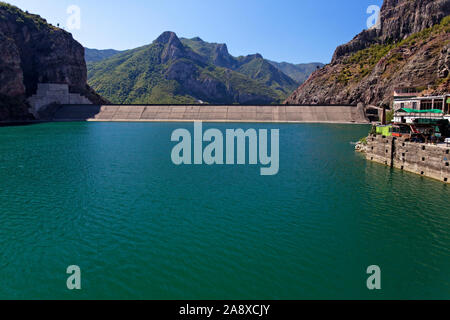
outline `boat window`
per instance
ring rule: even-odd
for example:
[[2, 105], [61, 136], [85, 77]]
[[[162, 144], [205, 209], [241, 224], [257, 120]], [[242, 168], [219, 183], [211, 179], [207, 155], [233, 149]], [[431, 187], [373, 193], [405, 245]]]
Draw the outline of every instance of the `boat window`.
[[433, 108], [433, 104], [432, 100], [425, 100], [421, 102], [421, 110], [431, 110]]
[[441, 100], [437, 100], [436, 102], [435, 100], [434, 109], [442, 110], [443, 105], [443, 101]]

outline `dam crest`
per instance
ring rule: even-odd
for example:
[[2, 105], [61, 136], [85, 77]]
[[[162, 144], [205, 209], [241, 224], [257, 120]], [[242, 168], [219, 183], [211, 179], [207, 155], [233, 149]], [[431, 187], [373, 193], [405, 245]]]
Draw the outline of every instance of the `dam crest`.
[[194, 121], [217, 122], [251, 122], [274, 123], [368, 123], [363, 107], [349, 106], [317, 106], [313, 105], [307, 106], [279, 105], [262, 106], [222, 105], [101, 105], [61, 105], [48, 120], [55, 121], [87, 121], [110, 122], [190, 122]]

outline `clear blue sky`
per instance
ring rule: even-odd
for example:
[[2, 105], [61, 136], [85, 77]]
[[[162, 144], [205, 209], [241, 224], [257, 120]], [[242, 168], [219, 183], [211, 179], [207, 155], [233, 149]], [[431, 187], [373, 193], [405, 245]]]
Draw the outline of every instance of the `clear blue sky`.
[[133, 48], [151, 43], [160, 34], [165, 31], [175, 31], [179, 37], [201, 37], [204, 41], [226, 43], [231, 54], [237, 56], [258, 53], [269, 59], [294, 63], [313, 62], [329, 62], [336, 47], [350, 40], [358, 33], [366, 28], [366, 22], [370, 15], [366, 13], [369, 4], [381, 6], [383, 0], [5, 0], [8, 2], [30, 12], [39, 14], [55, 25], [59, 22], [62, 27], [67, 26], [67, 8], [71, 5], [77, 5], [81, 10], [81, 30], [70, 30], [76, 40], [87, 47], [102, 49], [112, 48], [120, 50]]

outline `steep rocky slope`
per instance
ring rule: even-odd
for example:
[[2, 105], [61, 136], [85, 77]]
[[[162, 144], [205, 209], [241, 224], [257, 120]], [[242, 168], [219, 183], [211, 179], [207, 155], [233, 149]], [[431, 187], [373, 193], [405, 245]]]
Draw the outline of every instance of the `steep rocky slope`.
[[82, 94], [94, 102], [105, 102], [87, 84], [87, 72], [84, 57], [84, 48], [74, 40], [71, 34], [49, 24], [41, 17], [24, 12], [14, 6], [1, 2], [0, 4], [0, 120], [27, 119], [31, 117], [28, 112], [27, 98], [36, 92], [38, 83], [59, 83], [68, 84], [71, 92]]
[[235, 57], [230, 54], [226, 44], [211, 43], [203, 41], [201, 38], [197, 37], [192, 39], [180, 39], [182, 43], [193, 50], [201, 56], [210, 64], [236, 71], [255, 80], [262, 82], [273, 90], [278, 91], [280, 96], [287, 96], [293, 92], [299, 84], [293, 79], [271, 63], [259, 54]]
[[314, 103], [319, 104], [355, 104], [360, 102], [377, 105], [387, 105], [391, 103], [394, 89], [398, 87], [414, 87], [421, 88], [429, 93], [435, 94], [450, 90], [449, 72], [450, 38], [450, 0], [385, 0], [380, 13], [381, 28], [365, 30], [348, 43], [337, 48], [330, 64], [312, 74], [308, 81], [303, 84], [285, 103], [290, 104]]
[[174, 32], [165, 32], [149, 45], [117, 54], [108, 59], [95, 63], [88, 63], [88, 72], [89, 84], [102, 95], [115, 103], [142, 104], [156, 104], [165, 103], [169, 104], [196, 103], [200, 101], [215, 104], [228, 104], [232, 103], [251, 104], [263, 104], [280, 103], [285, 99], [298, 87], [298, 83], [273, 66], [259, 55], [254, 55], [235, 58], [229, 54], [226, 45], [203, 42], [200, 38], [186, 39], [179, 39]]

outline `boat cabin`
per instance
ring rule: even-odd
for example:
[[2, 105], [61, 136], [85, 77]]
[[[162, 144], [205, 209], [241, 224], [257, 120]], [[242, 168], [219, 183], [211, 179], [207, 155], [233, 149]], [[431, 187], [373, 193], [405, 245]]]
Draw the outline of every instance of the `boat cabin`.
[[415, 97], [394, 97], [394, 110], [396, 111], [402, 109], [411, 109], [419, 111], [432, 110], [439, 110], [446, 114], [450, 114], [450, 94], [448, 95], [437, 96]]

